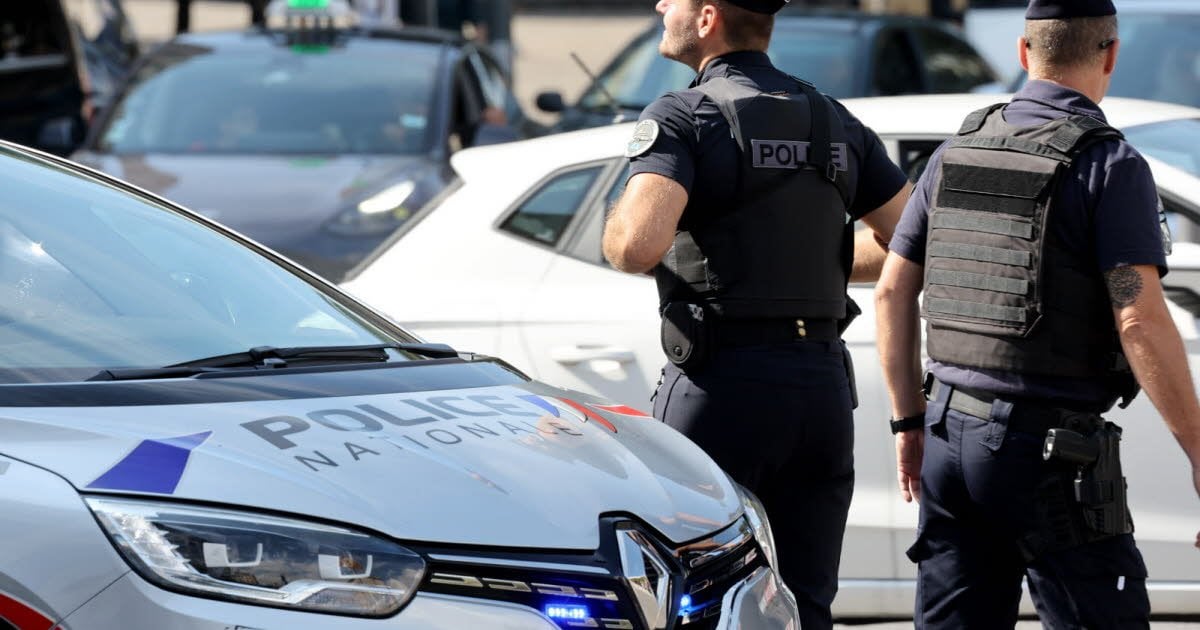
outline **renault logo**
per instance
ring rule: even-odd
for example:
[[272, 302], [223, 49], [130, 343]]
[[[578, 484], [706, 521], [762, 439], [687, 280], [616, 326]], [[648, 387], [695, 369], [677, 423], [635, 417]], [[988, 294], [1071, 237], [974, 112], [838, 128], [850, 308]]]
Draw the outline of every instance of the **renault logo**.
[[635, 603], [646, 627], [655, 630], [660, 630], [666, 628], [671, 605], [671, 576], [666, 564], [649, 539], [641, 532], [624, 525], [618, 527], [616, 531], [623, 579], [635, 596]]

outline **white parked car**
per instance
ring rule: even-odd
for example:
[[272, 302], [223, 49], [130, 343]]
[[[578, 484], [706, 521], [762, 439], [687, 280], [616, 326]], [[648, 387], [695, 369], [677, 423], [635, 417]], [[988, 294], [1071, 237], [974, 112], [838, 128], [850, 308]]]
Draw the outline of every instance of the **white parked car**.
[[[659, 346], [656, 290], [652, 278], [618, 273], [603, 261], [600, 244], [605, 210], [623, 189], [627, 166], [621, 154], [632, 129], [631, 123], [457, 153], [452, 160], [460, 182], [424, 209], [352, 275], [345, 288], [427, 338], [508, 358], [515, 366], [544, 381], [604, 396], [646, 410], [665, 358]], [[896, 490], [893, 443], [885, 422], [890, 409], [877, 360], [871, 285], [853, 285], [850, 293], [866, 312], [845, 334], [856, 364], [860, 403], [856, 433], [857, 486], [850, 514], [835, 613], [842, 617], [911, 614], [915, 568], [902, 553], [915, 537], [916, 507], [902, 502]], [[1200, 507], [1186, 479], [1186, 461], [1144, 396], [1129, 409], [1112, 416], [1126, 428], [1125, 455], [1139, 542], [1151, 568], [1153, 605], [1157, 613], [1200, 613], [1200, 560], [1192, 548]], [[1200, 109], [1112, 98], [1103, 104], [1109, 117], [1149, 158], [1178, 235], [1192, 237], [1200, 214]], [[941, 140], [953, 134], [967, 113], [1006, 98], [997, 94], [851, 99], [844, 103], [880, 134], [890, 154], [904, 169], [915, 172]], [[1174, 260], [1182, 266], [1167, 277], [1180, 329], [1200, 360], [1195, 317], [1200, 311], [1200, 247], [1180, 243]]]

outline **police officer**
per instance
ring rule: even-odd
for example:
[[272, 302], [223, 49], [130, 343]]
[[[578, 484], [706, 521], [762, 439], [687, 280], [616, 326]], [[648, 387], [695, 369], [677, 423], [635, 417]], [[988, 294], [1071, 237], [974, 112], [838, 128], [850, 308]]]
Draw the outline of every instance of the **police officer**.
[[[1133, 540], [1119, 458], [1120, 428], [1100, 417], [1121, 397], [1126, 405], [1141, 384], [1190, 459], [1194, 485], [1200, 493], [1200, 413], [1182, 343], [1166, 307], [1161, 283], [1169, 237], [1147, 162], [1106, 121], [1097, 103], [1106, 94], [1119, 49], [1115, 10], [1110, 0], [1031, 0], [1018, 54], [1031, 79], [1009, 102], [974, 113], [965, 120], [958, 135], [935, 152], [897, 228], [876, 295], [881, 358], [892, 399], [900, 489], [905, 500], [920, 499], [920, 526], [908, 556], [918, 564], [917, 628], [1011, 628], [1016, 622], [1023, 575], [1045, 626], [1057, 628], [1148, 628], [1146, 569]], [[918, 294], [922, 289], [929, 367], [925, 401], [916, 367]]]
[[[698, 71], [691, 88], [662, 96], [645, 110], [625, 151], [632, 165], [626, 190], [609, 214], [604, 237], [604, 254], [617, 269], [632, 273], [654, 272], [659, 289], [663, 344], [669, 359], [653, 402], [655, 416], [686, 434], [764, 503], [774, 530], [782, 576], [799, 601], [804, 629], [829, 628], [844, 526], [853, 486], [851, 387], [838, 324], [847, 317], [846, 281], [876, 279], [885, 254], [878, 242], [887, 243], [911, 188], [875, 136], [839, 104], [773, 66], [765, 52], [781, 0], [662, 0], [656, 5], [666, 27], [659, 52]], [[868, 227], [855, 242], [854, 222], [861, 218]]]

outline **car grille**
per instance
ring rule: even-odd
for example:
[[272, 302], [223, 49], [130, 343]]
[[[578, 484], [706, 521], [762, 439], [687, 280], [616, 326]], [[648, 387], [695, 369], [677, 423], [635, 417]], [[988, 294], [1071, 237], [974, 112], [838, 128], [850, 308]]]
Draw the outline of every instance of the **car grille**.
[[[720, 616], [722, 598], [728, 590], [766, 562], [744, 518], [711, 537], [679, 547], [669, 547], [651, 535], [648, 529], [625, 519], [606, 519], [601, 528], [610, 533], [595, 554], [570, 554], [452, 550], [428, 551], [429, 564], [420, 591], [507, 602], [546, 612], [552, 607], [576, 612], [577, 617], [564, 616], [554, 619], [563, 629], [587, 627], [629, 630], [707, 630], [715, 628]], [[621, 532], [636, 531], [629, 539], [641, 542], [641, 549], [621, 548], [617, 541]], [[659, 560], [635, 564], [639, 570], [631, 570], [627, 558], [636, 550]]]

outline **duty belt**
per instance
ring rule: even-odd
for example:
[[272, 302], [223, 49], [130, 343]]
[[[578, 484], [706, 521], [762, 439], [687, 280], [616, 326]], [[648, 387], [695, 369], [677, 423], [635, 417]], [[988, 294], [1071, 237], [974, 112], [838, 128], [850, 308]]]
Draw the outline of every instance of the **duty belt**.
[[932, 399], [946, 401], [947, 408], [984, 420], [991, 421], [993, 402], [998, 399], [1013, 404], [1007, 425], [1008, 430], [1044, 436], [1050, 428], [1063, 428], [1088, 433], [1102, 424], [1099, 410], [1076, 410], [1066, 408], [1044, 401], [1005, 397], [981, 390], [951, 386], [934, 379], [930, 393]]
[[837, 321], [832, 319], [809, 319], [796, 318], [790, 319], [717, 320], [715, 331], [716, 346], [739, 346], [766, 345], [810, 340], [815, 341], [829, 341], [839, 339]]

